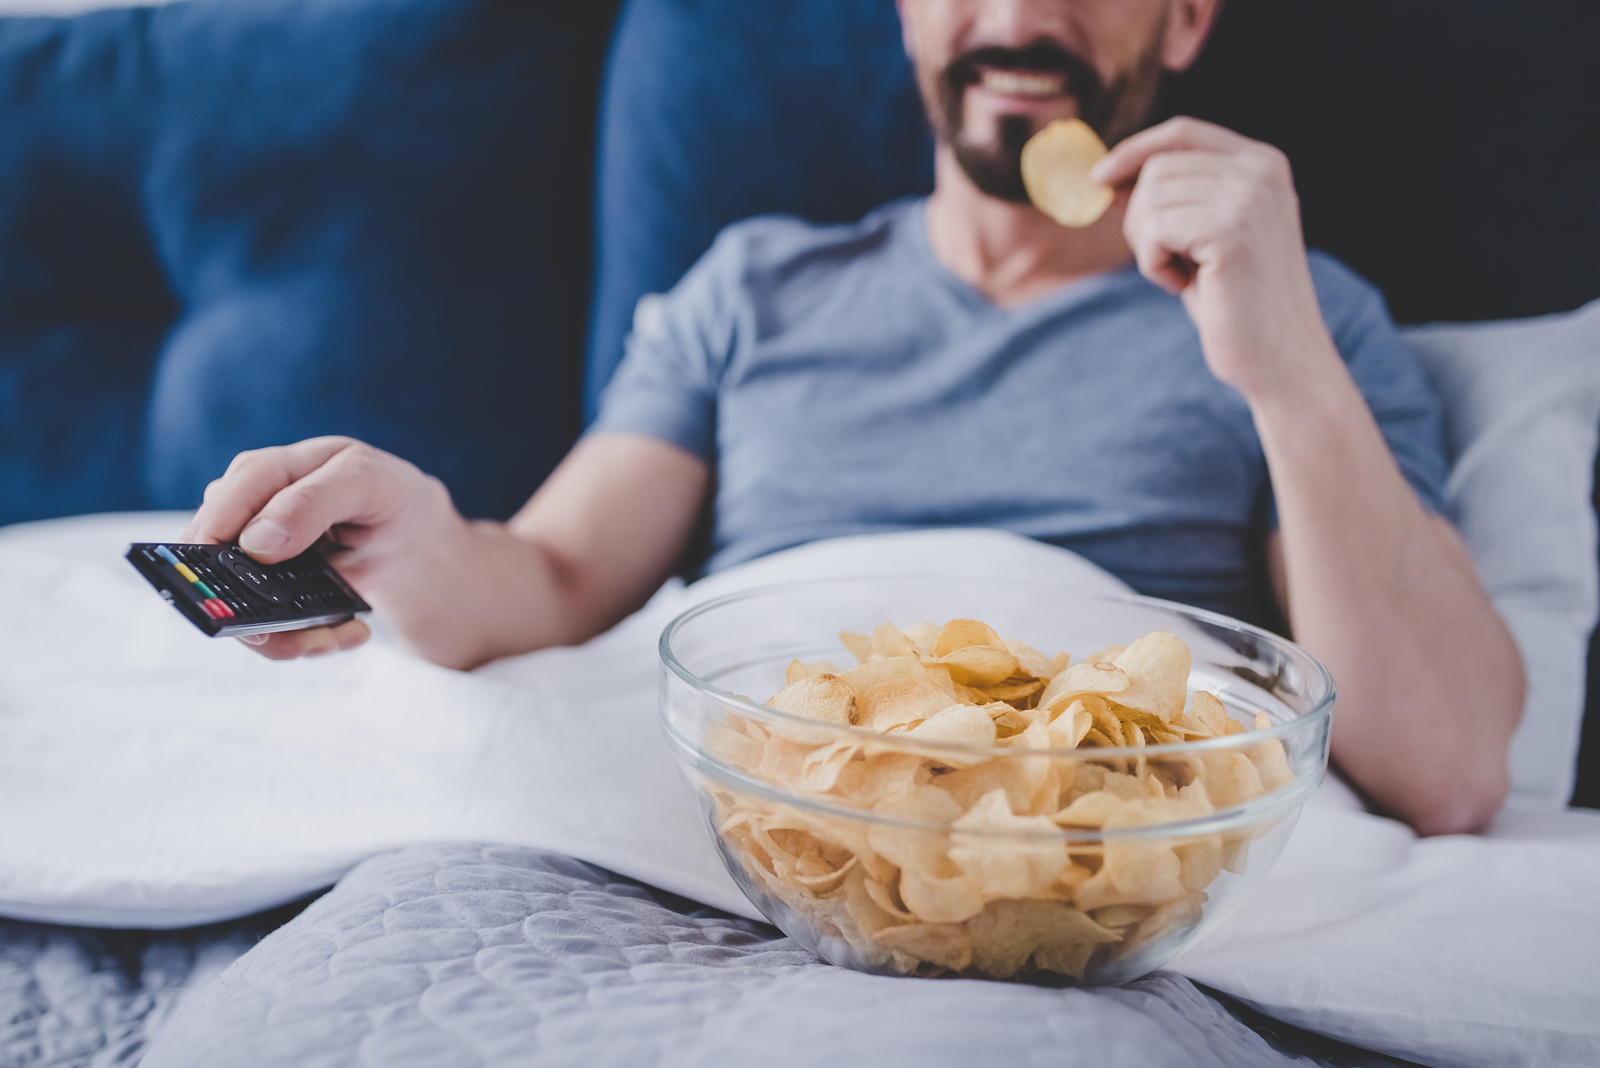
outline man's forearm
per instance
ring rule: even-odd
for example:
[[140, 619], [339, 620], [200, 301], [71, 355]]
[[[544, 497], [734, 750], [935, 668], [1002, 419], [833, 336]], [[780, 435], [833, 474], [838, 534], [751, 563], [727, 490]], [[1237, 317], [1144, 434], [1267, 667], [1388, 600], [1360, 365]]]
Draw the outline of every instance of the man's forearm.
[[512, 535], [503, 523], [460, 520], [445, 535], [420, 542], [401, 570], [407, 580], [392, 590], [378, 589], [369, 596], [417, 654], [443, 666], [465, 670], [499, 657], [583, 641], [605, 625], [594, 618], [574, 580], [542, 545]]
[[1489, 602], [1461, 543], [1447, 523], [1427, 513], [1400, 472], [1354, 383], [1327, 339], [1310, 375], [1249, 399], [1272, 477], [1279, 515], [1288, 614], [1296, 639], [1327, 663], [1340, 689], [1334, 725], [1334, 756], [1369, 795], [1428, 834], [1479, 827], [1499, 806], [1507, 789], [1506, 752], [1525, 696], [1522, 663], [1511, 636]]
[[394, 593], [375, 588], [373, 602], [387, 610], [419, 653], [446, 666], [468, 668], [499, 657], [585, 641], [643, 604], [670, 572], [689, 540], [708, 485], [708, 469], [701, 460], [663, 442], [627, 434], [592, 434], [580, 442], [523, 509], [507, 523], [463, 521], [452, 509], [434, 530], [408, 540], [403, 563], [386, 562]]

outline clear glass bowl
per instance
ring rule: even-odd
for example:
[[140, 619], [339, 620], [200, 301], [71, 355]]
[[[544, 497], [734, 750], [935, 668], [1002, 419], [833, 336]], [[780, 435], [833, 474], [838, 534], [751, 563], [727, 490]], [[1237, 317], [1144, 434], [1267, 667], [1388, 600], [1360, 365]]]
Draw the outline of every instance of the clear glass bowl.
[[[947, 975], [1094, 985], [1122, 984], [1163, 966], [1234, 912], [1280, 855], [1302, 806], [1325, 772], [1335, 686], [1317, 660], [1279, 636], [1215, 614], [1141, 597], [1091, 597], [1045, 586], [936, 578], [860, 578], [786, 584], [728, 595], [686, 612], [667, 627], [660, 642], [662, 725], [729, 873], [763, 915], [818, 956], [837, 965], [880, 974]], [[794, 717], [759, 704], [783, 687], [789, 661], [831, 660], [844, 669], [855, 665], [836, 637], [841, 630], [869, 633], [879, 623], [943, 622], [974, 618], [1049, 655], [1067, 650], [1075, 661], [1158, 629], [1175, 633], [1190, 647], [1189, 688], [1218, 696], [1239, 733], [1168, 745], [1024, 750], [927, 741]], [[1170, 799], [1145, 805], [1142, 819], [1112, 818], [1101, 826], [1057, 825], [1049, 820], [961, 820], [983, 794], [1002, 787], [1015, 815], [1047, 813], [1096, 788], [1126, 797], [1135, 785]], [[1198, 776], [1217, 798], [1196, 808], [1170, 800]], [[887, 799], [911, 786], [940, 788], [952, 800], [918, 791], [915, 804]]]

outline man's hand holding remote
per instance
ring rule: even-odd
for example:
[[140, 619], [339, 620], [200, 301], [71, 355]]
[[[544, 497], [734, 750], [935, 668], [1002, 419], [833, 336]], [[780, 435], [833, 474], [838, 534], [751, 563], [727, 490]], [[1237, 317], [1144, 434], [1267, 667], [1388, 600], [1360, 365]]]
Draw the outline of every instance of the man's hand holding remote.
[[[670, 570], [686, 544], [708, 482], [703, 463], [668, 445], [629, 435], [598, 434], [582, 441], [519, 514], [506, 524], [468, 521], [456, 511], [443, 484], [402, 459], [349, 438], [327, 437], [242, 453], [206, 491], [204, 502], [182, 536], [186, 541], [234, 542], [264, 564], [288, 559], [321, 540], [327, 560], [388, 619], [416, 652], [444, 666], [467, 668], [496, 657], [585, 640], [641, 604]], [[370, 636], [367, 624], [356, 619], [340, 625], [242, 638], [270, 659], [290, 659], [355, 648]]]

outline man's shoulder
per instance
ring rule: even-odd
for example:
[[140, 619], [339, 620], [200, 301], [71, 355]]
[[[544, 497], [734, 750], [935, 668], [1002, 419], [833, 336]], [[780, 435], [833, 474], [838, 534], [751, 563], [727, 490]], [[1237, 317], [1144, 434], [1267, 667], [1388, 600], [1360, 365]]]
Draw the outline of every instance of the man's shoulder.
[[1345, 337], [1351, 334], [1365, 334], [1375, 329], [1385, 333], [1397, 331], [1384, 295], [1378, 287], [1335, 256], [1317, 249], [1310, 249], [1307, 254], [1308, 265], [1325, 322], [1343, 350]]

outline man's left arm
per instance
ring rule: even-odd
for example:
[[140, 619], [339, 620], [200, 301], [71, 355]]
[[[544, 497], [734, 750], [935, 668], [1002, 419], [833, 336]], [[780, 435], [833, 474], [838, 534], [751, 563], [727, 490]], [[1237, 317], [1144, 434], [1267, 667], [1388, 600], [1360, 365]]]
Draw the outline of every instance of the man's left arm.
[[1332, 741], [1334, 760], [1379, 804], [1427, 834], [1475, 830], [1496, 812], [1508, 792], [1508, 750], [1526, 696], [1523, 664], [1512, 637], [1485, 594], [1466, 548], [1449, 522], [1426, 511], [1401, 472], [1324, 323], [1308, 267], [1289, 165], [1276, 149], [1195, 119], [1174, 119], [1125, 140], [1097, 167], [1096, 177], [1115, 186], [1137, 181], [1127, 203], [1124, 231], [1145, 276], [1181, 297], [1199, 333], [1207, 361], [1216, 377], [1239, 390], [1250, 406], [1272, 479], [1280, 526], [1267, 548], [1278, 594], [1296, 640], [1330, 667], [1339, 689]]

